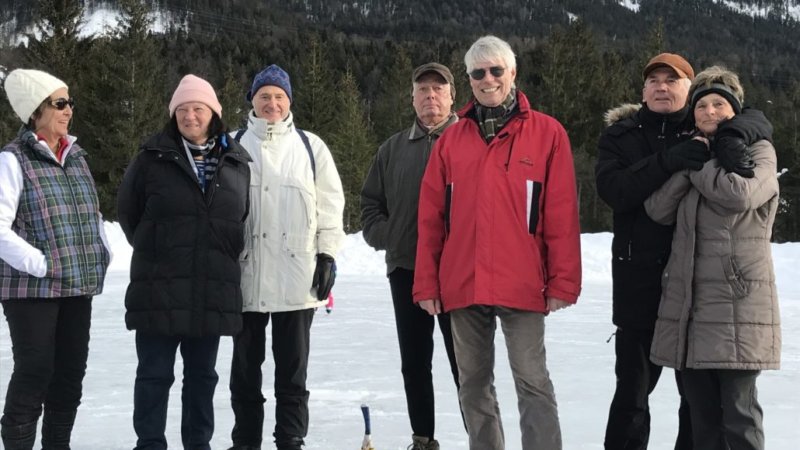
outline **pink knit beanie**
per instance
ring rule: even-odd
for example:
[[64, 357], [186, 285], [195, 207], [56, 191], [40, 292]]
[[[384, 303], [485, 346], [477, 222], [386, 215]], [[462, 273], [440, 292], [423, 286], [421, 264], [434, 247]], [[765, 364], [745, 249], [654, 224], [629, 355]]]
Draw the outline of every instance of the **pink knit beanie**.
[[205, 104], [222, 119], [222, 107], [218, 100], [214, 90], [210, 83], [203, 79], [191, 74], [183, 77], [175, 91], [169, 104], [169, 108], [170, 118], [174, 115], [175, 111], [179, 105], [189, 102], [200, 102]]

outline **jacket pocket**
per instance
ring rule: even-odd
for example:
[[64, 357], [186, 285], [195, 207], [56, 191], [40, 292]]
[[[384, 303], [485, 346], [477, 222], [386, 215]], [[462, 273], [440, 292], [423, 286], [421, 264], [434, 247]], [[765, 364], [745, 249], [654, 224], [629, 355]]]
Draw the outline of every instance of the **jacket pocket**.
[[535, 233], [538, 223], [539, 206], [542, 186], [541, 182], [530, 180], [526, 180], [526, 204], [527, 212], [526, 216], [528, 233], [532, 235]]
[[281, 220], [285, 247], [289, 251], [312, 251], [314, 246], [316, 222], [315, 205], [312, 193], [298, 180], [287, 178], [282, 181], [281, 190], [281, 211], [277, 212], [283, 216]]
[[748, 295], [747, 283], [745, 281], [741, 271], [732, 257], [722, 257], [722, 263], [725, 277], [733, 292], [734, 298], [742, 298]]

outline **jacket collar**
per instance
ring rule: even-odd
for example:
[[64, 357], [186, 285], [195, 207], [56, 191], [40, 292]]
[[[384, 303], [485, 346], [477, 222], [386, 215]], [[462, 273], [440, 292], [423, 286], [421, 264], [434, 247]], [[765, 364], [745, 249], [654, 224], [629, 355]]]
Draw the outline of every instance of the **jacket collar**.
[[[37, 153], [41, 156], [46, 157], [55, 161], [56, 156], [50, 149], [46, 142], [38, 139], [37, 135], [29, 128], [25, 125], [23, 125], [18, 132], [18, 139], [26, 145], [33, 149]], [[62, 158], [66, 161], [66, 158], [71, 154], [81, 149], [75, 145], [77, 138], [71, 135], [67, 135], [64, 139], [64, 143], [65, 145]]]
[[443, 123], [437, 128], [430, 130], [420, 124], [418, 119], [415, 119], [412, 127], [409, 133], [408, 139], [412, 141], [417, 140], [431, 135], [438, 138], [449, 126], [458, 121], [458, 116], [454, 113], [451, 112], [446, 122]]
[[[516, 90], [516, 96], [517, 104], [516, 109], [519, 112], [512, 117], [518, 117], [522, 119], [526, 119], [532, 110], [527, 96], [518, 87]], [[470, 118], [475, 119], [475, 111], [476, 99], [473, 97], [463, 108], [457, 112], [459, 118]]]
[[681, 109], [675, 112], [666, 114], [655, 112], [649, 109], [645, 103], [639, 111], [639, 117], [642, 124], [651, 125], [656, 125], [660, 126], [665, 123], [670, 126], [676, 126], [682, 124], [687, 120], [689, 113], [689, 107], [688, 105]]
[[[176, 152], [184, 158], [188, 160], [180, 134], [176, 135], [165, 130], [150, 137], [142, 146], [142, 150], [156, 151], [161, 152]], [[218, 144], [222, 146], [222, 155], [228, 154], [235, 159], [244, 162], [252, 161], [248, 153], [240, 144], [224, 133], [217, 138]]]
[[248, 123], [247, 128], [259, 138], [259, 140], [273, 140], [280, 136], [287, 134], [294, 131], [293, 117], [293, 113], [290, 112], [287, 118], [281, 122], [271, 123], [264, 119], [256, 117], [252, 109], [248, 115]]

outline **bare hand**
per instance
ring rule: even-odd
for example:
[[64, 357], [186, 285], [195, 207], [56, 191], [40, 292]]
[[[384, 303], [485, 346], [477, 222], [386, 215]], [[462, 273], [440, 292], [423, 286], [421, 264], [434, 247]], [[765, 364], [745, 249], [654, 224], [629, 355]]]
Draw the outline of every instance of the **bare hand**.
[[563, 300], [553, 297], [547, 297], [547, 307], [548, 311], [553, 312], [557, 311], [561, 309], [569, 307], [573, 305], [573, 303], [567, 302]]
[[431, 315], [436, 315], [442, 312], [441, 302], [440, 299], [431, 299], [427, 300], [422, 300], [418, 302], [419, 307], [426, 311]]

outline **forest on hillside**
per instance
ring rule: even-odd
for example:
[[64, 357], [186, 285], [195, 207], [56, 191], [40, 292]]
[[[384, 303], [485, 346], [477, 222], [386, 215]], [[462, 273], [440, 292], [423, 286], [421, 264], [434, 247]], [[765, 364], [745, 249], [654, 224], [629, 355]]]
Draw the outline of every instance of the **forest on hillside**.
[[[238, 129], [250, 106], [243, 100], [253, 75], [268, 64], [277, 63], [291, 73], [294, 97], [292, 108], [299, 126], [320, 135], [331, 148], [347, 192], [346, 230], [359, 231], [359, 190], [373, 155], [381, 141], [412, 123], [410, 72], [416, 65], [433, 60], [449, 65], [456, 75], [457, 107], [468, 101], [470, 93], [462, 59], [470, 43], [481, 34], [494, 33], [510, 42], [518, 57], [518, 87], [528, 94], [534, 107], [558, 118], [569, 132], [575, 158], [583, 232], [610, 230], [611, 212], [596, 195], [593, 171], [597, 140], [603, 129], [603, 112], [617, 104], [641, 100], [641, 69], [649, 57], [663, 50], [687, 54], [697, 70], [719, 62], [740, 73], [745, 87], [746, 103], [763, 110], [773, 122], [781, 175], [782, 203], [775, 229], [776, 241], [800, 240], [800, 65], [798, 24], [782, 16], [760, 19], [741, 16], [707, 1], [642, 1], [639, 13], [628, 11], [611, 1], [545, 0], [423, 3], [409, 0], [345, 2], [311, 0], [278, 2], [249, 0], [119, 0], [113, 3], [123, 16], [117, 27], [104, 35], [80, 38], [81, 18], [85, 9], [103, 3], [72, 0], [40, 0], [27, 12], [37, 31], [28, 35], [28, 46], [7, 44], [0, 49], [0, 72], [19, 67], [42, 68], [66, 80], [77, 103], [72, 131], [90, 154], [90, 164], [98, 185], [105, 217], [114, 220], [116, 188], [139, 143], [167, 122], [167, 102], [180, 77], [190, 72], [208, 79], [217, 89], [228, 125]], [[16, 134], [19, 123], [5, 99], [0, 104], [0, 142], [6, 143]], [[171, 25], [163, 34], [149, 32], [155, 9], [170, 18]], [[579, 19], [570, 21], [564, 10], [577, 14]], [[14, 19], [17, 27], [24, 23], [23, 14]]]

